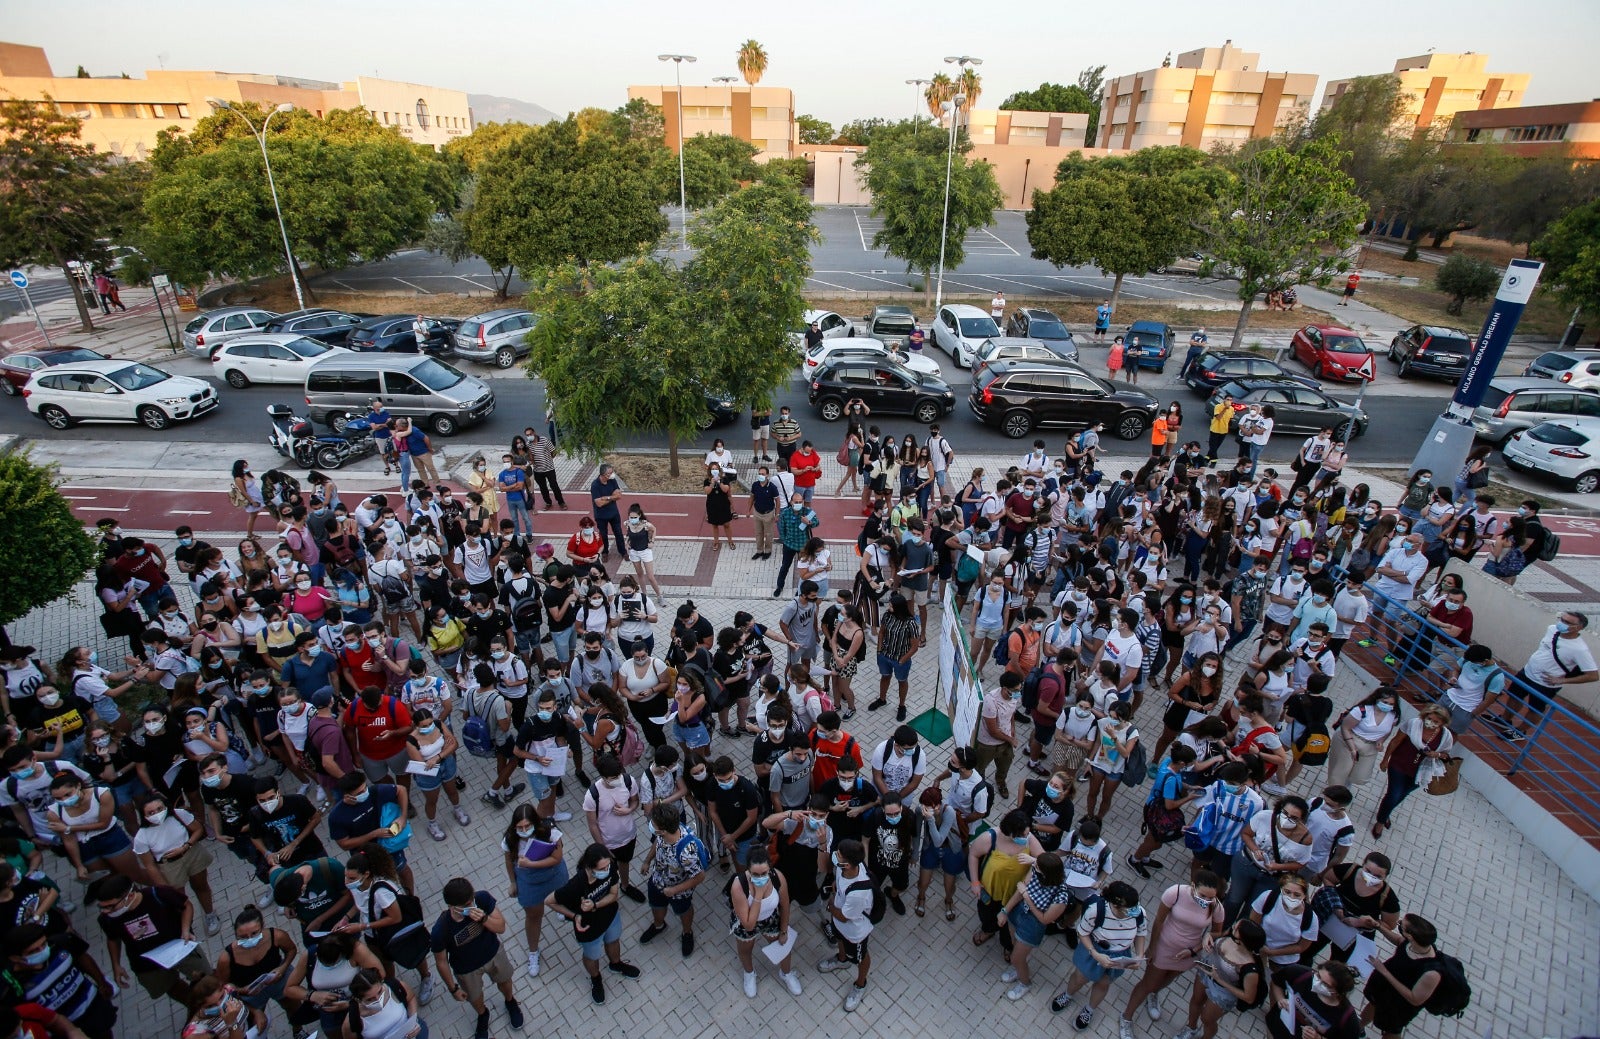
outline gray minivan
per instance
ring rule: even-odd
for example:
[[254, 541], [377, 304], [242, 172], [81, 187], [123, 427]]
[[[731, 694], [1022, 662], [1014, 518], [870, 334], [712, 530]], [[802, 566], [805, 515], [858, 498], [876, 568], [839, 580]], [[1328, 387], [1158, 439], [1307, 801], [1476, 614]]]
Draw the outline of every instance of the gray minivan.
[[305, 397], [311, 419], [342, 432], [347, 412], [363, 415], [373, 399], [379, 399], [393, 416], [408, 416], [435, 434], [447, 436], [483, 420], [494, 411], [496, 402], [492, 391], [485, 383], [432, 356], [416, 354], [357, 354], [330, 358], [312, 368], [306, 377]]

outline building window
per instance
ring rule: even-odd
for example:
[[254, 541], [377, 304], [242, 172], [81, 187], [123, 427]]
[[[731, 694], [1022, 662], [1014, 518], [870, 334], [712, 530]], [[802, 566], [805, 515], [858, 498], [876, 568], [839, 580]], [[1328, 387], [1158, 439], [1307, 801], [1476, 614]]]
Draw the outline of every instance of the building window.
[[1181, 122], [1169, 122], [1165, 133], [1169, 136], [1181, 136], [1185, 124]]
[[1508, 142], [1515, 143], [1564, 141], [1568, 128], [1567, 124], [1544, 124], [1540, 125], [1516, 127], [1509, 129], [1504, 139]]
[[381, 112], [382, 121], [384, 125], [388, 125], [390, 120], [389, 119], [389, 114], [386, 110]]
[[1481, 130], [1478, 128], [1469, 128], [1466, 134], [1465, 140], [1469, 143], [1475, 143], [1479, 141]]
[[408, 126], [412, 124], [412, 116], [410, 112], [404, 113], [405, 117], [405, 121]]
[[429, 109], [425, 99], [418, 98], [415, 108], [417, 124], [422, 130], [428, 130], [430, 123]]
[[782, 153], [787, 151], [790, 145], [788, 139], [766, 139], [764, 143], [764, 150], [771, 152], [775, 152]]
[[1177, 90], [1173, 92], [1172, 103], [1181, 103], [1185, 104], [1190, 101], [1192, 92], [1189, 90]]
[[189, 119], [189, 114], [188, 105], [179, 103], [176, 107], [177, 111], [177, 117], [181, 119]]
[[763, 106], [753, 106], [750, 110], [750, 118], [753, 120], [765, 120], [769, 118], [768, 113], [768, 108]]
[[152, 118], [165, 118], [165, 106], [161, 104], [152, 104], [149, 106]]

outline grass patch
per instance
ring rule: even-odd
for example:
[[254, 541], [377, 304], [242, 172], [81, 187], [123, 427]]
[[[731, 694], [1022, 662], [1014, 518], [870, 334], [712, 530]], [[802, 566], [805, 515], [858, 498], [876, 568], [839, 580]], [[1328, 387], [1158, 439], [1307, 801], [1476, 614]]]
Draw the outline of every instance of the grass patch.
[[[1449, 314], [1446, 308], [1452, 297], [1433, 288], [1431, 273], [1421, 286], [1406, 286], [1364, 280], [1357, 296], [1368, 304], [1412, 323], [1430, 323], [1458, 328], [1474, 334], [1480, 329], [1490, 308], [1490, 301], [1468, 302], [1460, 315]], [[1541, 288], [1535, 292], [1518, 325], [1517, 333], [1559, 339], [1571, 315], [1570, 309]]]

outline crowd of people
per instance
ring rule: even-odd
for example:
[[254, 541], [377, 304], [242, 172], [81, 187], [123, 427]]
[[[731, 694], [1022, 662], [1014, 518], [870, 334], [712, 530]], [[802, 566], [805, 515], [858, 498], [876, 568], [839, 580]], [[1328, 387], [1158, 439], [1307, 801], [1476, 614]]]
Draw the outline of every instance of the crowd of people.
[[[1242, 449], [1235, 463], [1196, 443], [1157, 445], [1144, 466], [1106, 478], [1096, 428], [1070, 438], [1057, 455], [1040, 439], [1013, 467], [956, 481], [954, 449], [938, 428], [900, 438], [880, 432], [864, 407], [852, 408], [839, 458], [865, 513], [851, 564], [815, 533], [820, 456], [791, 415], [757, 416], [747, 491], [723, 442], [706, 454], [707, 519], [733, 524], [736, 497], [748, 500], [758, 562], [781, 550], [770, 617], [740, 611], [719, 628], [690, 600], [669, 607], [653, 570], [654, 526], [604, 465], [564, 549], [536, 540], [511, 505], [533, 506], [521, 452], [540, 451], [533, 430], [464, 495], [442, 482], [346, 500], [324, 474], [262, 488], [243, 461], [235, 469], [248, 503], [273, 519], [275, 536], [212, 546], [180, 526], [172, 553], [105, 520], [96, 586], [107, 640], [126, 638], [126, 655], [74, 646], [52, 667], [27, 646], [6, 650], [0, 904], [10, 906], [0, 1007], [57, 1035], [114, 1035], [118, 985], [183, 1004], [191, 1035], [287, 1034], [426, 1039], [426, 1006], [440, 989], [473, 1007], [482, 1039], [497, 1016], [522, 1029], [514, 972], [539, 977], [546, 915], [570, 921], [594, 1004], [642, 972], [624, 954], [676, 930], [682, 959], [694, 957], [705, 909], [731, 936], [740, 989], [755, 999], [766, 959], [795, 998], [810, 984], [793, 958], [797, 932], [816, 925], [831, 952], [815, 968], [848, 976], [842, 1009], [854, 1012], [870, 992], [874, 931], [893, 916], [972, 918], [974, 947], [998, 938], [994, 977], [1012, 1001], [1046, 990], [1082, 1032], [1109, 1006], [1123, 1038], [1161, 1018], [1159, 993], [1176, 982], [1190, 990], [1181, 1039], [1214, 1036], [1227, 1014], [1260, 1011], [1271, 1035], [1354, 1039], [1364, 1027], [1395, 1037], [1420, 1013], [1460, 1010], [1468, 985], [1430, 920], [1409, 910], [1381, 844], [1448, 764], [1455, 736], [1487, 716], [1512, 740], [1567, 683], [1595, 679], [1579, 613], [1564, 613], [1513, 681], [1475, 636], [1464, 590], [1441, 567], [1502, 536], [1487, 497], [1433, 486], [1422, 472], [1391, 505], [1343, 483], [1332, 429], [1306, 440], [1285, 478]], [[1423, 632], [1377, 622], [1411, 604], [1466, 649], [1449, 667], [1449, 697], [1407, 715], [1390, 685], [1337, 715], [1327, 691], [1351, 642], [1412, 655]], [[927, 743], [908, 719], [911, 668], [950, 604], [986, 689], [975, 734], [947, 750]], [[407, 856], [419, 832], [466, 853], [446, 884], [418, 883]], [[244, 864], [254, 904], [223, 921], [209, 871], [224, 851]], [[1034, 950], [1059, 937], [1071, 951], [1071, 971], [1037, 989]], [[893, 731], [869, 747], [849, 731], [857, 710], [887, 710], [894, 695]], [[99, 942], [76, 930], [67, 873], [85, 883]], [[497, 840], [506, 880], [499, 889], [468, 850]], [[1356, 793], [1381, 775], [1386, 788], [1373, 818], [1357, 820]], [[1142, 797], [1138, 832], [1110, 818], [1117, 797]], [[522, 912], [524, 969], [508, 953], [512, 902]], [[855, 694], [870, 652], [880, 681], [865, 704]], [[1515, 537], [1535, 536], [1537, 505], [1526, 503]]]

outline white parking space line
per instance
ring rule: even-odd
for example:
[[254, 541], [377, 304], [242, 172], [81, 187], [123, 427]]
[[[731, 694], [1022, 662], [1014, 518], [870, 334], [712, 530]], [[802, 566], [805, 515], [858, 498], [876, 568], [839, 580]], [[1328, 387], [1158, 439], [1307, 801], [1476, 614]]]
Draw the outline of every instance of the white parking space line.
[[396, 277], [394, 280], [402, 284], [410, 287], [424, 294], [432, 294], [432, 291], [426, 289], [419, 285], [401, 278]]
[[493, 290], [494, 286], [487, 286], [473, 279], [472, 277], [459, 275], [450, 276], [457, 278], [479, 288], [484, 289]]
[[968, 282], [963, 282], [947, 276], [943, 279], [945, 284], [973, 289], [985, 293], [993, 291], [993, 285], [981, 285]]
[[[866, 232], [865, 223], [859, 213], [854, 215], [859, 237], [863, 250], [869, 252], [875, 251], [868, 243]], [[874, 232], [879, 228], [875, 227]]]
[[1013, 256], [1021, 255], [1018, 251], [1002, 239], [986, 228], [977, 228], [976, 233], [986, 236], [1002, 247]]
[[[1153, 288], [1186, 296], [1205, 299], [1217, 299], [1217, 297], [1176, 288], [1164, 282], [1157, 282], [1145, 280], [1139, 280], [1140, 284]], [[1125, 281], [1124, 292], [1128, 291], [1127, 284]]]
[[884, 278], [877, 277], [872, 275], [857, 272], [852, 275], [861, 279], [878, 282], [896, 287], [900, 289], [906, 289], [907, 287], [903, 281], [899, 282]]
[[825, 286], [851, 292], [862, 291], [849, 286], [842, 285], [812, 276], [806, 280]]

